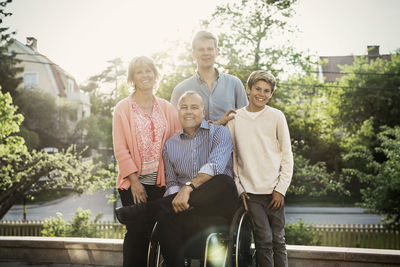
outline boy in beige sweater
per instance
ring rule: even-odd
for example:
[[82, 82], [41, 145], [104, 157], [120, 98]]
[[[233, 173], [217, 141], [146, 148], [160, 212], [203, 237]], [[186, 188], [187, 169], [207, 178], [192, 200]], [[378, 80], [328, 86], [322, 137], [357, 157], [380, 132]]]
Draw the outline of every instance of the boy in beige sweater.
[[288, 266], [287, 255], [284, 234], [285, 219], [284, 214], [284, 197], [291, 181], [293, 170], [293, 157], [288, 126], [284, 114], [279, 110], [266, 105], [273, 94], [276, 83], [275, 76], [265, 71], [260, 70], [254, 72], [249, 76], [246, 87], [246, 91], [249, 96], [249, 105], [238, 110], [234, 119], [228, 122], [227, 126], [231, 133], [234, 145], [234, 172], [235, 180], [239, 194], [243, 200], [247, 200], [245, 207], [250, 213], [253, 220], [258, 266]]

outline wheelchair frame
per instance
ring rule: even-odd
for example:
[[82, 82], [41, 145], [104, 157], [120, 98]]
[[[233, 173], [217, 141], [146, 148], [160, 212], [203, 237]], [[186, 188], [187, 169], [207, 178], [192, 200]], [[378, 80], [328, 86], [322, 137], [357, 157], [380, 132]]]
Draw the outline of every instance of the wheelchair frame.
[[[256, 253], [254, 240], [253, 225], [250, 215], [242, 206], [235, 212], [230, 226], [228, 235], [225, 233], [212, 233], [207, 236], [203, 258], [203, 266], [207, 267], [210, 262], [209, 256], [211, 240], [216, 237], [225, 247], [225, 254], [222, 266], [227, 267], [257, 267], [256, 258]], [[160, 250], [160, 246], [157, 237], [158, 223], [156, 222], [152, 231], [148, 248], [147, 263], [147, 267], [159, 267], [164, 266]]]

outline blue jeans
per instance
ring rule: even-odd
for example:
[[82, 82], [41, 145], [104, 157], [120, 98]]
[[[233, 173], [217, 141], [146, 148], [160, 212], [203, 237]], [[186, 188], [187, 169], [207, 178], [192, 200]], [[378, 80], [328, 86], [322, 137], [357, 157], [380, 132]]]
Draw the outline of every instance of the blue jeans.
[[253, 223], [258, 266], [263, 267], [269, 266], [282, 267], [287, 267], [288, 265], [287, 253], [285, 241], [285, 233], [284, 229], [285, 223], [284, 208], [277, 210], [272, 210], [267, 208], [272, 199], [272, 194], [248, 194], [250, 197], [248, 204], [249, 211], [253, 220]]

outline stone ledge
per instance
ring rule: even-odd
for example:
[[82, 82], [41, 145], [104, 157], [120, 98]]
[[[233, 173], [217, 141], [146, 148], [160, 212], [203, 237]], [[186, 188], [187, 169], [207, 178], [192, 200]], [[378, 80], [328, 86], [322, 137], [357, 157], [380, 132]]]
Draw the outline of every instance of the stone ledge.
[[[314, 246], [309, 246], [287, 245], [290, 266], [358, 266], [362, 267], [383, 266], [400, 266], [400, 250], [369, 249], [357, 248], [330, 247]], [[310, 264], [302, 264], [307, 262]]]
[[[52, 266], [122, 266], [122, 239], [75, 238], [51, 237], [18, 237], [0, 236], [0, 266], [25, 266], [21, 263], [26, 263], [26, 266], [31, 265]], [[329, 267], [338, 266], [355, 267], [400, 266], [400, 250], [363, 249], [357, 248], [324, 247], [312, 246], [306, 246], [288, 245], [289, 266], [294, 267], [316, 266]]]
[[1, 237], [0, 239], [0, 262], [26, 262], [32, 264], [41, 264], [58, 265], [63, 264], [67, 265], [90, 266], [122, 266], [122, 246], [123, 240], [119, 239], [80, 238], [46, 237]]

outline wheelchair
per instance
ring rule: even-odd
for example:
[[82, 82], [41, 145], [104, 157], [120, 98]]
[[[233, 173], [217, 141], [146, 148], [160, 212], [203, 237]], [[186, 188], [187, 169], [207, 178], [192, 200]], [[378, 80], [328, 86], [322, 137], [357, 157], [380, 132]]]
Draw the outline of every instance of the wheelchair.
[[[235, 213], [229, 226], [220, 228], [210, 227], [206, 228], [194, 242], [189, 242], [185, 247], [185, 266], [190, 267], [193, 260], [199, 260], [200, 266], [209, 267], [257, 267], [255, 243], [251, 215], [241, 206]], [[147, 263], [147, 267], [161, 267], [166, 266], [162, 257], [159, 243], [157, 239], [158, 226], [156, 221], [152, 231], [148, 248]], [[219, 218], [214, 219], [219, 221]]]

